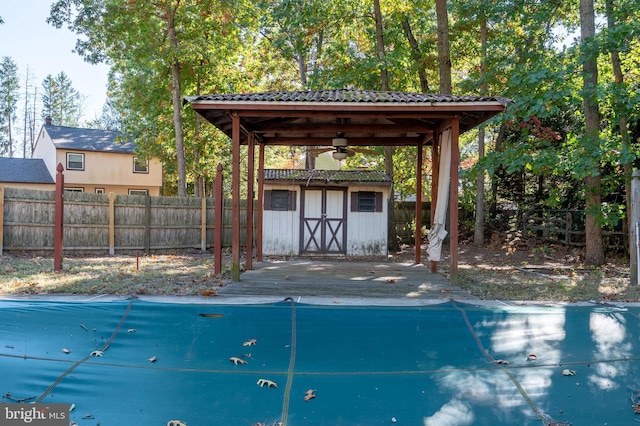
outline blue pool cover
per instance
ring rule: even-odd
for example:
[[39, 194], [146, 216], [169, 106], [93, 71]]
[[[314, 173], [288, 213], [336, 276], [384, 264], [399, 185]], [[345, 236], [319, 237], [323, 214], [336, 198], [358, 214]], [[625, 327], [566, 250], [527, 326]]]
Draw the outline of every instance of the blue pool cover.
[[632, 424], [640, 419], [632, 406], [640, 399], [640, 308], [605, 306], [474, 306], [455, 302], [419, 307], [318, 306], [297, 304], [290, 300], [265, 305], [189, 304], [156, 303], [133, 299], [125, 301], [84, 303], [0, 300], [0, 404], [67, 403], [74, 407], [69, 419], [79, 425], [164, 425], [176, 419], [190, 426], [218, 424], [239, 425], [541, 425], [609, 425]]

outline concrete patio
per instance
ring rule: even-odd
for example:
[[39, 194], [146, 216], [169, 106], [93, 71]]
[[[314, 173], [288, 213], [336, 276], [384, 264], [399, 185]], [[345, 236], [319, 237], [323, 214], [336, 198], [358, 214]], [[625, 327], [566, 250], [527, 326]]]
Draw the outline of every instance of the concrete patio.
[[466, 301], [473, 301], [478, 299], [459, 287], [451, 285], [449, 281], [441, 275], [431, 273], [427, 267], [421, 264], [399, 263], [384, 261], [360, 262], [326, 259], [297, 259], [289, 261], [271, 261], [255, 264], [253, 270], [243, 272], [239, 280], [217, 290], [218, 296], [287, 297], [303, 302], [307, 299], [335, 299], [335, 303], [341, 303], [346, 299], [365, 299], [370, 303], [381, 302], [385, 299], [393, 299], [398, 304], [424, 303], [428, 301], [437, 303], [451, 299]]

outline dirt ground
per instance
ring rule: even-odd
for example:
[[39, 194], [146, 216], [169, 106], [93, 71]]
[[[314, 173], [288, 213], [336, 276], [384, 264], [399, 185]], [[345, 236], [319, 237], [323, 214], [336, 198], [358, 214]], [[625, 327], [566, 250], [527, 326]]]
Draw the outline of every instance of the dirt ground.
[[[612, 301], [640, 302], [640, 288], [630, 285], [628, 260], [620, 256], [608, 256], [606, 264], [598, 268], [588, 268], [583, 265], [584, 249], [551, 244], [547, 242], [494, 237], [489, 243], [480, 248], [462, 240], [458, 253], [458, 285], [471, 294], [485, 300], [557, 301], [568, 302], [587, 301], [606, 302]], [[183, 295], [215, 296], [217, 289], [230, 283], [229, 267], [230, 263], [229, 253], [225, 254], [223, 275], [214, 275], [213, 254], [194, 251], [171, 255], [124, 256], [97, 256], [65, 255], [62, 272], [54, 273], [52, 255], [36, 255], [29, 253], [7, 253], [0, 257], [0, 295], [49, 293]], [[413, 246], [404, 246], [400, 251], [389, 255], [389, 262], [413, 262], [415, 258]], [[438, 264], [438, 273], [450, 279], [449, 249], [446, 245], [443, 249], [443, 261]], [[422, 260], [426, 264], [426, 254], [422, 246]]]

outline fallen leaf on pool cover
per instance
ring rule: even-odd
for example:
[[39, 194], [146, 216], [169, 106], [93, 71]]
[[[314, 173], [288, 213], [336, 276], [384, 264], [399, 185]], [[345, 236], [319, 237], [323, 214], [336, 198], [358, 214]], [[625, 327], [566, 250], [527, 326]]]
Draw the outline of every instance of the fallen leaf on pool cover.
[[278, 386], [276, 382], [270, 380], [264, 379], [259, 379], [257, 382], [257, 383], [260, 387], [264, 387], [266, 385], [269, 389], [269, 387], [278, 388]]
[[252, 346], [257, 344], [257, 340], [255, 339], [251, 339], [243, 343], [243, 346]]
[[228, 359], [235, 365], [242, 364], [247, 364], [247, 361], [244, 360], [238, 357], [232, 357]]
[[307, 402], [316, 397], [315, 391], [311, 389], [310, 389], [306, 391], [306, 394], [304, 398], [304, 401]]

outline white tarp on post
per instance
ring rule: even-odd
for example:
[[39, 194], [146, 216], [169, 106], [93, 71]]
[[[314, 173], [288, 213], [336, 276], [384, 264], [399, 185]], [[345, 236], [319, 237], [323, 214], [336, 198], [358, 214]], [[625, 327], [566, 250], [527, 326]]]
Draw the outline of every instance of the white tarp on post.
[[451, 130], [446, 130], [441, 134], [439, 174], [436, 205], [432, 227], [428, 233], [428, 240], [427, 255], [429, 261], [441, 261], [442, 242], [448, 233], [445, 229], [446, 215], [449, 202], [451, 162]]

